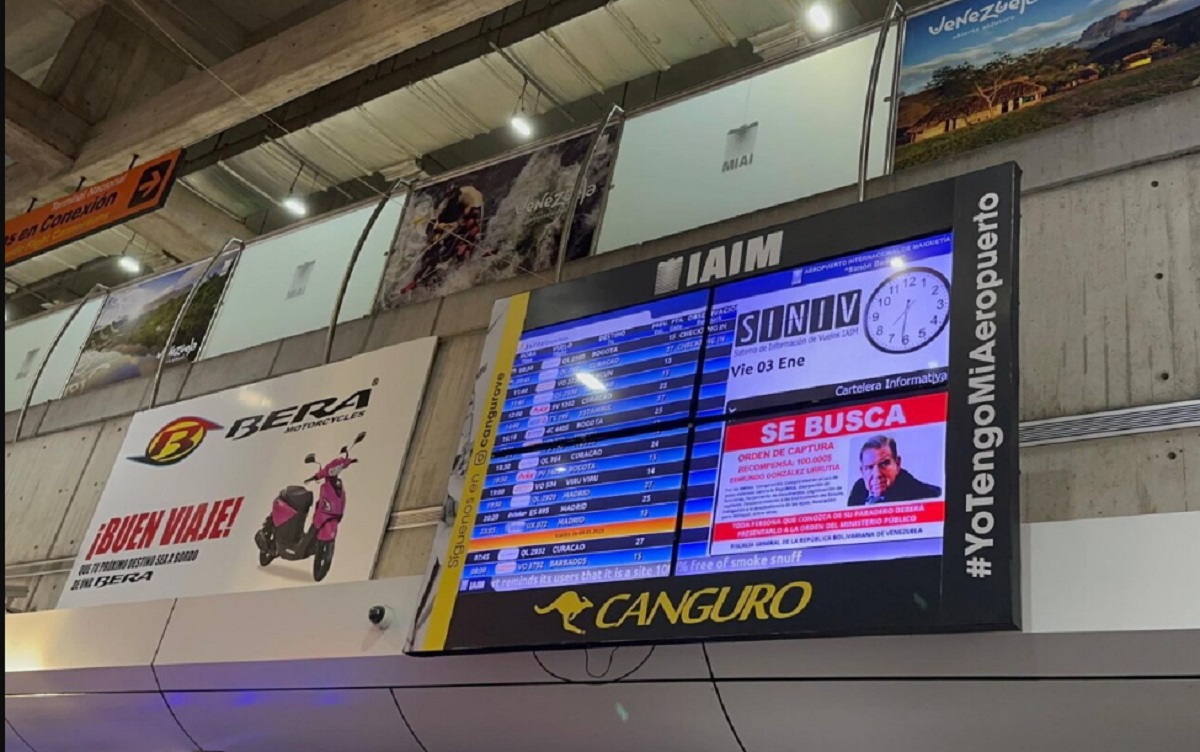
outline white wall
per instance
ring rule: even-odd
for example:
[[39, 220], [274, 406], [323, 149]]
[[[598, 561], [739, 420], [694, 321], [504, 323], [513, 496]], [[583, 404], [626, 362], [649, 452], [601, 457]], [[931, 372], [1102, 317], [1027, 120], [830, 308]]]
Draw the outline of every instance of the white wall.
[[[855, 183], [864, 104], [877, 33], [869, 33], [834, 48], [631, 119], [625, 124], [597, 250], [600, 254]], [[893, 29], [885, 49], [873, 125], [869, 177], [883, 175], [888, 140], [889, 103], [896, 34]], [[730, 130], [758, 122], [752, 164], [723, 173]]]
[[[374, 207], [375, 203], [248, 245], [231, 280], [201, 358], [209, 358], [326, 327], [351, 253]], [[356, 265], [338, 321], [342, 322], [362, 318], [370, 313], [379, 279], [403, 208], [403, 195], [389, 201], [372, 229]], [[306, 283], [292, 295], [298, 267], [311, 262]]]
[[[75, 307], [71, 306], [6, 328], [4, 335], [5, 343], [5, 412], [20, 410], [38, 369], [58, 333]], [[85, 341], [90, 332], [103, 301], [103, 296], [88, 301], [72, 322], [53, 352], [39, 383], [31, 404], [38, 404], [57, 399], [61, 396]], [[29, 352], [38, 351], [27, 364]]]

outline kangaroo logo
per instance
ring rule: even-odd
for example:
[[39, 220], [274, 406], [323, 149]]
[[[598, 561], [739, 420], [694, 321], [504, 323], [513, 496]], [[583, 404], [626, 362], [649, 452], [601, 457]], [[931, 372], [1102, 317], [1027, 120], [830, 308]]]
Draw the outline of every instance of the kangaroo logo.
[[574, 625], [574, 620], [582, 613], [595, 605], [586, 597], [581, 596], [574, 591], [568, 591], [559, 595], [556, 599], [546, 606], [534, 606], [534, 610], [538, 614], [544, 615], [553, 612], [558, 612], [562, 619], [563, 630], [582, 636], [586, 631]]

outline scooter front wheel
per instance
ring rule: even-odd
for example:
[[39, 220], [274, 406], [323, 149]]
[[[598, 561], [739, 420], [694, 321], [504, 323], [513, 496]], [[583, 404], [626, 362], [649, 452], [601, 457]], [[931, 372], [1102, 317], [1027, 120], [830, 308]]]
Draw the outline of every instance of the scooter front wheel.
[[265, 567], [272, 563], [277, 558], [276, 554], [270, 551], [262, 550], [260, 548], [259, 555], [259, 563], [261, 567]]
[[334, 554], [335, 542], [331, 541], [317, 541], [314, 554], [313, 571], [313, 576], [315, 581], [319, 582], [323, 580], [329, 572]]

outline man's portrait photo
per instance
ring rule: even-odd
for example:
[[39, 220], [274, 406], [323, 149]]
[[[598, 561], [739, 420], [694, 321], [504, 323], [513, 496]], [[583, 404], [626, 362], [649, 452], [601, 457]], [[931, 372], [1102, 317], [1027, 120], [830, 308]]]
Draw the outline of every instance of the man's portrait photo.
[[865, 440], [859, 451], [859, 470], [862, 477], [854, 484], [847, 503], [850, 507], [884, 503], [905, 502], [939, 497], [943, 491], [940, 487], [920, 481], [908, 471], [903, 469], [896, 441], [887, 435], [878, 435]]

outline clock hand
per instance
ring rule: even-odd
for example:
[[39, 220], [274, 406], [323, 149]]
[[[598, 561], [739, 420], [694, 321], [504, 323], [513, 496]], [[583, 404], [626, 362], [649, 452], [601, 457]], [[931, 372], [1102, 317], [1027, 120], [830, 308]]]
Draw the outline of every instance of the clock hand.
[[906, 318], [914, 302], [912, 299], [909, 299], [902, 313], [897, 318], [894, 323], [900, 323], [901, 319]]

